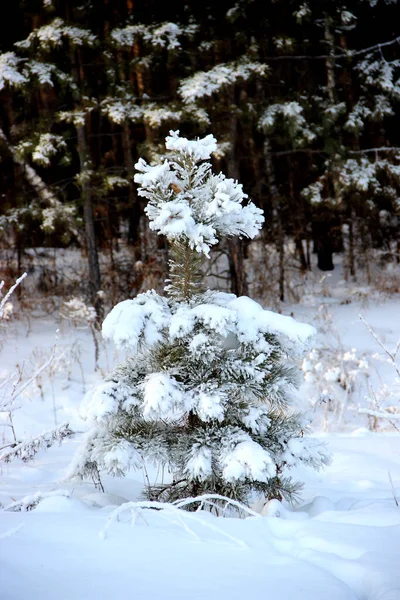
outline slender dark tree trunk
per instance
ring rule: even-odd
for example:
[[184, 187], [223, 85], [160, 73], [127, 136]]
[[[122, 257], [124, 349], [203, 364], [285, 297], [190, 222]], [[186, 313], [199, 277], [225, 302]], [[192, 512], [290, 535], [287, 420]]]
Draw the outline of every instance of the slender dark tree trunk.
[[[92, 165], [87, 141], [86, 124], [76, 124], [77, 140], [77, 148], [80, 165], [81, 187], [81, 199], [83, 207], [84, 221], [89, 278], [89, 288], [90, 298], [99, 318], [102, 316], [102, 306], [101, 297], [98, 292], [101, 290], [101, 279], [97, 245], [94, 218], [93, 204], [90, 175]], [[78, 52], [71, 51], [71, 70], [76, 89], [74, 101], [77, 108], [84, 109], [82, 94], [79, 90], [81, 89], [81, 79], [85, 76], [79, 69], [80, 62]]]
[[285, 258], [284, 245], [284, 233], [281, 216], [281, 203], [276, 183], [274, 170], [270, 148], [269, 140], [266, 137], [264, 144], [264, 157], [266, 177], [270, 193], [270, 198], [272, 210], [274, 232], [275, 242], [277, 247], [279, 259], [279, 297], [282, 302], [285, 298], [285, 266], [284, 262]]
[[85, 232], [89, 273], [89, 286], [91, 302], [95, 307], [98, 312], [100, 309], [100, 298], [98, 293], [101, 288], [101, 279], [95, 230], [92, 196], [89, 177], [84, 173], [88, 168], [88, 151], [86, 139], [86, 134], [84, 126], [76, 126], [78, 142], [78, 151], [80, 163], [80, 172], [82, 176], [83, 174], [81, 188], [81, 196], [83, 207]]
[[[243, 241], [236, 237], [228, 241], [228, 250], [229, 268], [231, 283], [231, 291], [238, 296], [247, 296], [249, 291], [244, 259], [244, 248]], [[230, 94], [230, 104], [229, 108], [231, 112], [229, 137], [232, 149], [228, 159], [227, 168], [228, 177], [238, 180], [238, 169], [236, 155], [237, 129], [237, 117], [234, 111], [234, 89]]]
[[[335, 73], [335, 39], [333, 31], [333, 24], [330, 17], [326, 14], [324, 25], [324, 39], [327, 47], [328, 57], [325, 62], [326, 69], [327, 89], [329, 101], [332, 107], [337, 104], [336, 76]], [[330, 177], [332, 185], [336, 208], [340, 210], [343, 204], [343, 196], [340, 182], [338, 176], [338, 172], [340, 169], [340, 157], [334, 148], [331, 158]], [[318, 255], [318, 265], [320, 269], [325, 271], [334, 269], [333, 260], [333, 253], [332, 244], [328, 241], [326, 244], [323, 238], [320, 241], [320, 249]], [[354, 270], [354, 263], [349, 269]], [[349, 256], [350, 264], [353, 258]]]

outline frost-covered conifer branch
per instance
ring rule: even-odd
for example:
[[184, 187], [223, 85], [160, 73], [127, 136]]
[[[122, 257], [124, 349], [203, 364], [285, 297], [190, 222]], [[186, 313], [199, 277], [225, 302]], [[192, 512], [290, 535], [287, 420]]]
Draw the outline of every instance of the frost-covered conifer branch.
[[359, 408], [359, 412], [360, 414], [364, 414], [378, 418], [382, 418], [388, 420], [395, 421], [400, 420], [400, 412], [399, 414], [393, 413], [388, 412], [390, 411], [382, 410], [375, 410], [367, 408]]
[[16, 43], [15, 46], [25, 50], [33, 48], [36, 45], [46, 52], [62, 46], [64, 40], [67, 40], [73, 47], [80, 47], [84, 45], [92, 46], [97, 42], [97, 37], [90, 31], [86, 28], [68, 25], [63, 19], [57, 17], [50, 23], [37, 28], [29, 34], [29, 36], [24, 40]]
[[241, 81], [246, 81], [251, 77], [256, 75], [264, 77], [268, 71], [267, 65], [257, 62], [251, 62], [245, 57], [237, 61], [214, 66], [208, 71], [199, 71], [194, 75], [182, 81], [180, 85], [179, 92], [184, 102], [193, 102], [199, 99], [211, 96], [227, 86], [231, 86]]
[[35, 509], [42, 500], [53, 497], [63, 497], [68, 498], [71, 496], [71, 492], [64, 490], [56, 490], [48, 492], [41, 492], [39, 491], [34, 494], [26, 496], [23, 498], [6, 506], [3, 510], [11, 512], [27, 512]]
[[304, 108], [296, 101], [286, 102], [269, 105], [259, 119], [259, 128], [266, 134], [271, 134], [281, 120], [284, 126], [293, 142], [300, 145], [307, 142], [311, 142], [316, 138], [316, 134], [309, 127], [303, 115]]
[[73, 435], [74, 433], [70, 428], [68, 423], [64, 423], [64, 424], [56, 428], [44, 432], [37, 436], [34, 436], [22, 442], [18, 442], [14, 444], [10, 444], [7, 449], [4, 447], [0, 449], [0, 462], [8, 463], [17, 458], [18, 458], [25, 462], [32, 460], [39, 450], [49, 448], [57, 442], [61, 443], [65, 439]]
[[[9, 152], [14, 163], [20, 167], [27, 182], [36, 193], [40, 201], [44, 206], [42, 213], [43, 219], [42, 228], [49, 232], [53, 232], [55, 228], [54, 226], [57, 221], [65, 223], [69, 231], [78, 238], [79, 236], [75, 220], [76, 210], [74, 206], [63, 204], [57, 197], [51, 186], [49, 187], [33, 167], [21, 157], [17, 149], [9, 141], [3, 130], [0, 127], [0, 141], [4, 142]], [[18, 219], [18, 212], [16, 218], [11, 210], [8, 221], [12, 222]], [[18, 211], [24, 209], [13, 209]]]

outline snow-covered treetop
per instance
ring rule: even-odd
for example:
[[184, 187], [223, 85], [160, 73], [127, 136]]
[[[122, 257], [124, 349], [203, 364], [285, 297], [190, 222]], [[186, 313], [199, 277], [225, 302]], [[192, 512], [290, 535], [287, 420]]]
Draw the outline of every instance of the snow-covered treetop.
[[214, 333], [226, 339], [226, 343], [234, 347], [239, 344], [254, 345], [260, 353], [269, 351], [270, 347], [265, 338], [266, 333], [277, 335], [286, 349], [292, 351], [301, 351], [315, 332], [313, 327], [296, 321], [291, 317], [280, 315], [262, 308], [258, 303], [247, 297], [241, 297], [221, 292], [209, 292], [204, 299], [204, 303], [181, 302], [178, 308], [165, 297], [159, 296], [153, 289], [132, 300], [126, 300], [116, 305], [104, 320], [102, 328], [103, 337], [113, 341], [116, 347], [134, 354], [143, 346], [150, 348], [162, 341], [166, 331], [170, 340], [192, 337], [190, 347], [195, 352], [201, 350], [200, 346], [207, 343], [208, 337], [201, 333], [194, 335], [200, 324], [209, 334]]
[[146, 210], [151, 228], [166, 236], [171, 241], [185, 242], [193, 249], [208, 256], [211, 247], [217, 243], [219, 237], [242, 235], [252, 238], [258, 233], [264, 220], [262, 211], [251, 202], [242, 205], [247, 196], [243, 191], [242, 185], [221, 173], [213, 175], [209, 160], [212, 154], [217, 148], [217, 142], [211, 134], [201, 139], [191, 140], [179, 136], [179, 132], [171, 131], [166, 140], [166, 147], [171, 153], [171, 159], [167, 158], [164, 163], [152, 166], [141, 158], [135, 166], [139, 173], [135, 175], [135, 182], [139, 184], [139, 194], [149, 200]]

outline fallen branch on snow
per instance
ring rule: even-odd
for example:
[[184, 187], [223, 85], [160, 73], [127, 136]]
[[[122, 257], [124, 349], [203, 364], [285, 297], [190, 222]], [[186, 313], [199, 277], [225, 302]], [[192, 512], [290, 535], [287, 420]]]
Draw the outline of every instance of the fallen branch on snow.
[[175, 525], [181, 526], [188, 533], [198, 541], [201, 541], [200, 536], [190, 527], [186, 521], [194, 522], [203, 527], [218, 533], [242, 548], [248, 548], [247, 544], [242, 540], [231, 535], [215, 525], [203, 520], [197, 516], [181, 509], [184, 506], [196, 502], [204, 503], [212, 499], [222, 500], [229, 503], [253, 516], [262, 518], [260, 515], [240, 503], [223, 496], [216, 494], [206, 494], [202, 496], [177, 501], [173, 504], [151, 501], [141, 501], [124, 503], [112, 512], [103, 528], [99, 533], [100, 539], [105, 539], [108, 531], [113, 523], [119, 520], [120, 515], [130, 510], [131, 516], [131, 524], [134, 525], [139, 517], [147, 523], [143, 515], [143, 510], [156, 510], [162, 518]]

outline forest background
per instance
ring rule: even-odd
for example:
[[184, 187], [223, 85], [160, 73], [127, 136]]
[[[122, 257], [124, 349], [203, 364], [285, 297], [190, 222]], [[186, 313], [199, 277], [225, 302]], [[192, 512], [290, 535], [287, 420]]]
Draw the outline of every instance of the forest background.
[[213, 167], [240, 181], [249, 197], [265, 211], [266, 221], [258, 246], [232, 240], [217, 248], [209, 270], [237, 295], [247, 294], [249, 283], [259, 282], [258, 296], [270, 285], [274, 299], [293, 300], [292, 268], [305, 275], [311, 269], [313, 252], [322, 271], [333, 270], [333, 253], [341, 253], [345, 279], [362, 274], [371, 282], [378, 265], [399, 262], [400, 123], [397, 116], [400, 100], [400, 66], [399, 7], [395, 0], [308, 0], [257, 0], [186, 2], [115, 0], [20, 0], [8, 6], [7, 18], [0, 22], [0, 238], [3, 278], [13, 281], [22, 271], [37, 268], [43, 248], [73, 248], [84, 253], [84, 270], [64, 272], [44, 259], [38, 281], [43, 291], [59, 291], [64, 295], [84, 295], [101, 314], [104, 297], [109, 305], [149, 287], [162, 287], [168, 259], [166, 241], [149, 230], [133, 178], [135, 164], [140, 155], [151, 161], [163, 161], [165, 135], [173, 129], [190, 138], [213, 133], [219, 142]]

